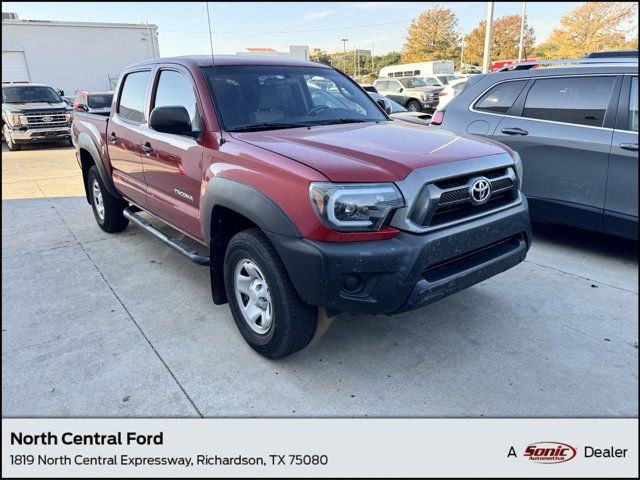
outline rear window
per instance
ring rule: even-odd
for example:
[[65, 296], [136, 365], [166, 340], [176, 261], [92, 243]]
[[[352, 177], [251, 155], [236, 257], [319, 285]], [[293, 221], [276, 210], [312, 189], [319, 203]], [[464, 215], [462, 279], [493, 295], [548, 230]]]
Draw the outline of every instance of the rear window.
[[612, 75], [607, 77], [572, 77], [545, 79], [536, 80], [527, 95], [523, 112], [523, 117], [582, 125], [602, 127], [615, 79]]
[[125, 78], [120, 97], [118, 108], [118, 114], [125, 119], [140, 123], [144, 122], [144, 109], [147, 89], [150, 72], [148, 71], [129, 73]]
[[476, 103], [474, 107], [477, 110], [496, 113], [506, 114], [526, 84], [528, 80], [520, 80], [500, 83], [492, 88], [481, 97]]

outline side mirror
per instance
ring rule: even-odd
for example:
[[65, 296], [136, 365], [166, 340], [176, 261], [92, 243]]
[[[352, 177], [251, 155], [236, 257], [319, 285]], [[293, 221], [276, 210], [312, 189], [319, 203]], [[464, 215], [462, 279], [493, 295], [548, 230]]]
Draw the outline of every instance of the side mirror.
[[386, 111], [387, 110], [387, 106], [385, 101], [383, 99], [379, 99], [375, 101], [382, 109]]
[[404, 88], [402, 87], [399, 88], [395, 91], [398, 93], [402, 93], [404, 90]]
[[187, 109], [183, 106], [164, 106], [154, 108], [150, 116], [149, 127], [159, 132], [182, 135], [193, 136], [191, 121]]

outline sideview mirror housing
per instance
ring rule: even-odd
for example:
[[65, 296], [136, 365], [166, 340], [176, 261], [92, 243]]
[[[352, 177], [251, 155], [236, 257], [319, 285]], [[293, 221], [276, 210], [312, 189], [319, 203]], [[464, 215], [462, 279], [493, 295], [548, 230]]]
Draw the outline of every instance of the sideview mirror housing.
[[154, 108], [150, 116], [149, 127], [159, 132], [190, 136], [194, 136], [192, 129], [191, 121], [187, 109], [183, 106], [163, 106]]

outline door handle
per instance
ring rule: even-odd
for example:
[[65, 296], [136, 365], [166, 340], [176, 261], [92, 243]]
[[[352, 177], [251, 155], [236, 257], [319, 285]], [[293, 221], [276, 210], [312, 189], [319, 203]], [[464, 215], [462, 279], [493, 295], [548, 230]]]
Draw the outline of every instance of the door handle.
[[618, 146], [622, 149], [632, 151], [638, 152], [638, 143], [622, 143]]
[[502, 128], [501, 132], [508, 135], [521, 135], [523, 136], [528, 135], [528, 131], [515, 127], [511, 128]]
[[145, 143], [147, 144], [142, 145], [142, 149], [146, 154], [150, 154], [153, 153], [154, 150], [149, 142]]
[[116, 135], [112, 131], [112, 133], [108, 135], [108, 140], [113, 143], [115, 143], [117, 139]]

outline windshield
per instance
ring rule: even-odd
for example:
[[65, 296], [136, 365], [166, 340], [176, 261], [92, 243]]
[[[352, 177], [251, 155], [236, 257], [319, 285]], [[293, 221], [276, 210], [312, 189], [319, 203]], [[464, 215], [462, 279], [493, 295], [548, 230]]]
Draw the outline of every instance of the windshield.
[[428, 85], [421, 79], [417, 77], [412, 77], [410, 78], [403, 78], [399, 79], [402, 84], [405, 88], [408, 88], [423, 87]]
[[223, 127], [228, 131], [242, 131], [375, 121], [386, 121], [387, 119], [370, 97], [355, 84], [336, 70], [309, 66], [228, 66], [206, 67], [202, 68], [217, 112]]
[[101, 95], [88, 95], [88, 107], [98, 109], [101, 108], [109, 108], [112, 102], [113, 96], [112, 94], [105, 94]]
[[60, 103], [63, 101], [60, 97], [51, 87], [43, 86], [16, 86], [14, 87], [3, 87], [2, 89], [3, 103]]

